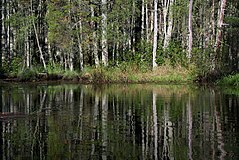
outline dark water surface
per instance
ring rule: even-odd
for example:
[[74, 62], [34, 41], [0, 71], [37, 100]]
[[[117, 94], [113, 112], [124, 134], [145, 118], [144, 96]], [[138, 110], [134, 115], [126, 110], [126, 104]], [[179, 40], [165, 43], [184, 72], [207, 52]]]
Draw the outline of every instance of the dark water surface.
[[0, 159], [94, 159], [124, 159], [171, 159], [182, 160], [193, 159], [197, 160], [220, 159], [239, 159], [239, 96], [233, 95], [218, 89], [200, 88], [190, 86], [162, 85], [121, 85], [99, 86], [70, 84], [48, 85], [15, 85], [0, 85], [0, 92]]

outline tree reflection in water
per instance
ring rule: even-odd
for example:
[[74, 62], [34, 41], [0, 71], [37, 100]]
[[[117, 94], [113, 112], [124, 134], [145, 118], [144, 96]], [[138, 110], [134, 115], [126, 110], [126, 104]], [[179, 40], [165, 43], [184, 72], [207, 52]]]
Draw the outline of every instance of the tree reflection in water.
[[0, 103], [1, 107], [0, 120], [0, 133], [1, 159], [181, 159], [239, 159], [239, 148], [237, 147], [239, 143], [238, 108], [238, 96], [227, 94], [211, 89], [205, 89], [186, 86], [142, 85], [112, 85], [108, 86], [74, 85], [67, 84], [67, 85], [36, 85], [31, 86], [17, 85], [10, 85], [0, 86]]

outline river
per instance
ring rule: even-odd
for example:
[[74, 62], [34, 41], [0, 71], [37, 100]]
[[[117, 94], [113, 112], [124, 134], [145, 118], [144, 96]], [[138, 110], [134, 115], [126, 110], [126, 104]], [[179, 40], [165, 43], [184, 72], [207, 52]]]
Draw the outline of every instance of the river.
[[120, 84], [114, 85], [101, 85], [97, 86], [91, 85], [67, 84], [6, 84], [0, 86], [0, 153], [1, 159], [101, 159], [173, 159], [178, 160], [233, 159], [239, 159], [239, 96], [221, 89], [182, 85], [131, 84], [127, 85]]

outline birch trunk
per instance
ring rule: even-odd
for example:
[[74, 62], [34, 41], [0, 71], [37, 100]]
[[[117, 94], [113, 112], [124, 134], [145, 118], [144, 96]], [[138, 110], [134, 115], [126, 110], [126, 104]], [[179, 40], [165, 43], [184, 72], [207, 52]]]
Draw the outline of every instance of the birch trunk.
[[[0, 12], [0, 71], [2, 67], [2, 20], [3, 22], [2, 17], [2, 12]], [[0, 3], [0, 8], [2, 11], [2, 5], [3, 5], [1, 0]], [[1, 95], [0, 97], [1, 99]]]
[[[94, 61], [97, 69], [99, 67], [99, 63], [98, 50], [97, 40], [95, 28], [95, 23], [92, 19], [91, 24], [93, 31], [93, 49]], [[91, 6], [91, 18], [93, 19], [95, 15], [94, 16], [95, 12], [94, 14], [94, 8], [95, 7]]]
[[150, 38], [149, 29], [149, 20], [148, 7], [148, 0], [146, 0], [145, 3], [145, 11], [146, 17], [145, 15], [146, 20], [145, 18], [146, 24], [146, 40], [148, 43]]
[[102, 21], [101, 19], [102, 27], [102, 43], [101, 41], [102, 45], [101, 43], [102, 47], [102, 62], [104, 66], [108, 66], [108, 53], [107, 38], [107, 30], [106, 32], [107, 28], [107, 0], [101, 0], [102, 6]]
[[165, 49], [165, 42], [166, 44], [165, 40], [166, 42], [167, 30], [167, 21], [168, 7], [169, 0], [162, 0], [162, 2], [161, 2], [163, 5], [163, 23], [164, 37], [164, 51]]
[[34, 18], [33, 12], [33, 8], [32, 4], [33, 6], [33, 1], [31, 0], [30, 4], [31, 2], [31, 16], [33, 17], [32, 20], [33, 27], [35, 35], [35, 36], [37, 43], [38, 48], [40, 53], [40, 57], [42, 61], [44, 69], [46, 70], [46, 65], [42, 50], [39, 40], [39, 36], [37, 31]]
[[192, 12], [193, 4], [193, 0], [190, 0], [189, 5], [189, 15], [188, 28], [189, 32], [188, 41], [188, 52], [187, 56], [189, 61], [191, 60], [192, 54], [192, 49], [193, 39], [192, 24]]
[[157, 8], [158, 2], [158, 0], [154, 0], [154, 30], [153, 45], [153, 68], [154, 70], [157, 66], [156, 59], [157, 43], [158, 39], [157, 40], [158, 31], [158, 27], [157, 16], [157, 12], [158, 6]]
[[226, 7], [226, 2], [228, 1], [224, 0], [221, 0], [221, 5], [218, 11], [218, 16], [217, 31], [215, 46], [215, 57], [213, 61], [213, 70], [215, 69], [216, 65], [219, 60], [219, 55], [218, 55], [219, 53], [218, 52], [221, 46], [222, 36], [222, 29], [224, 21], [224, 11]]
[[144, 29], [145, 21], [145, 0], [142, 0], [141, 16], [141, 43], [144, 39], [144, 33], [145, 27]]
[[163, 45], [164, 50], [168, 48], [170, 40], [172, 35], [173, 23], [173, 13], [172, 6], [174, 2], [174, 0], [170, 0], [170, 2], [169, 0], [167, 6], [164, 7], [166, 8], [164, 12], [169, 12], [168, 20], [168, 24], [166, 21], [167, 17], [167, 13], [165, 13], [164, 18], [164, 30], [165, 34], [164, 43], [164, 47]]
[[26, 32], [25, 35], [25, 49], [26, 63], [26, 68], [30, 68], [31, 63], [30, 62], [30, 56], [31, 58], [30, 53], [30, 46], [28, 36], [28, 32]]
[[[73, 71], [74, 67], [73, 58], [74, 60], [73, 48], [71, 44], [70, 49], [70, 51], [68, 59], [68, 63], [70, 71]], [[69, 9], [69, 11], [68, 15], [70, 20], [68, 28], [68, 30], [72, 31], [71, 30], [71, 23], [72, 25], [71, 18], [72, 20], [71, 13], [71, 9]], [[68, 0], [68, 5], [71, 6], [71, 0]], [[71, 35], [71, 42], [73, 42], [73, 38]]]

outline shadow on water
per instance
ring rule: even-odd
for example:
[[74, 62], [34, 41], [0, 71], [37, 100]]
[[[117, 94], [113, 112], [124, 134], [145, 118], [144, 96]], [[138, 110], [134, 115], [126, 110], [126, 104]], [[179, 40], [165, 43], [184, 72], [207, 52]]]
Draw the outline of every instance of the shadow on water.
[[67, 84], [65, 85], [35, 85], [30, 86], [18, 85], [8, 85], [0, 86], [0, 139], [1, 159], [176, 159], [180, 160], [187, 159], [239, 159], [239, 123], [238, 116], [239, 96], [234, 94], [230, 94], [221, 90], [217, 90], [206, 88], [198, 88], [190, 86], [164, 85], [118, 85], [100, 86]]

